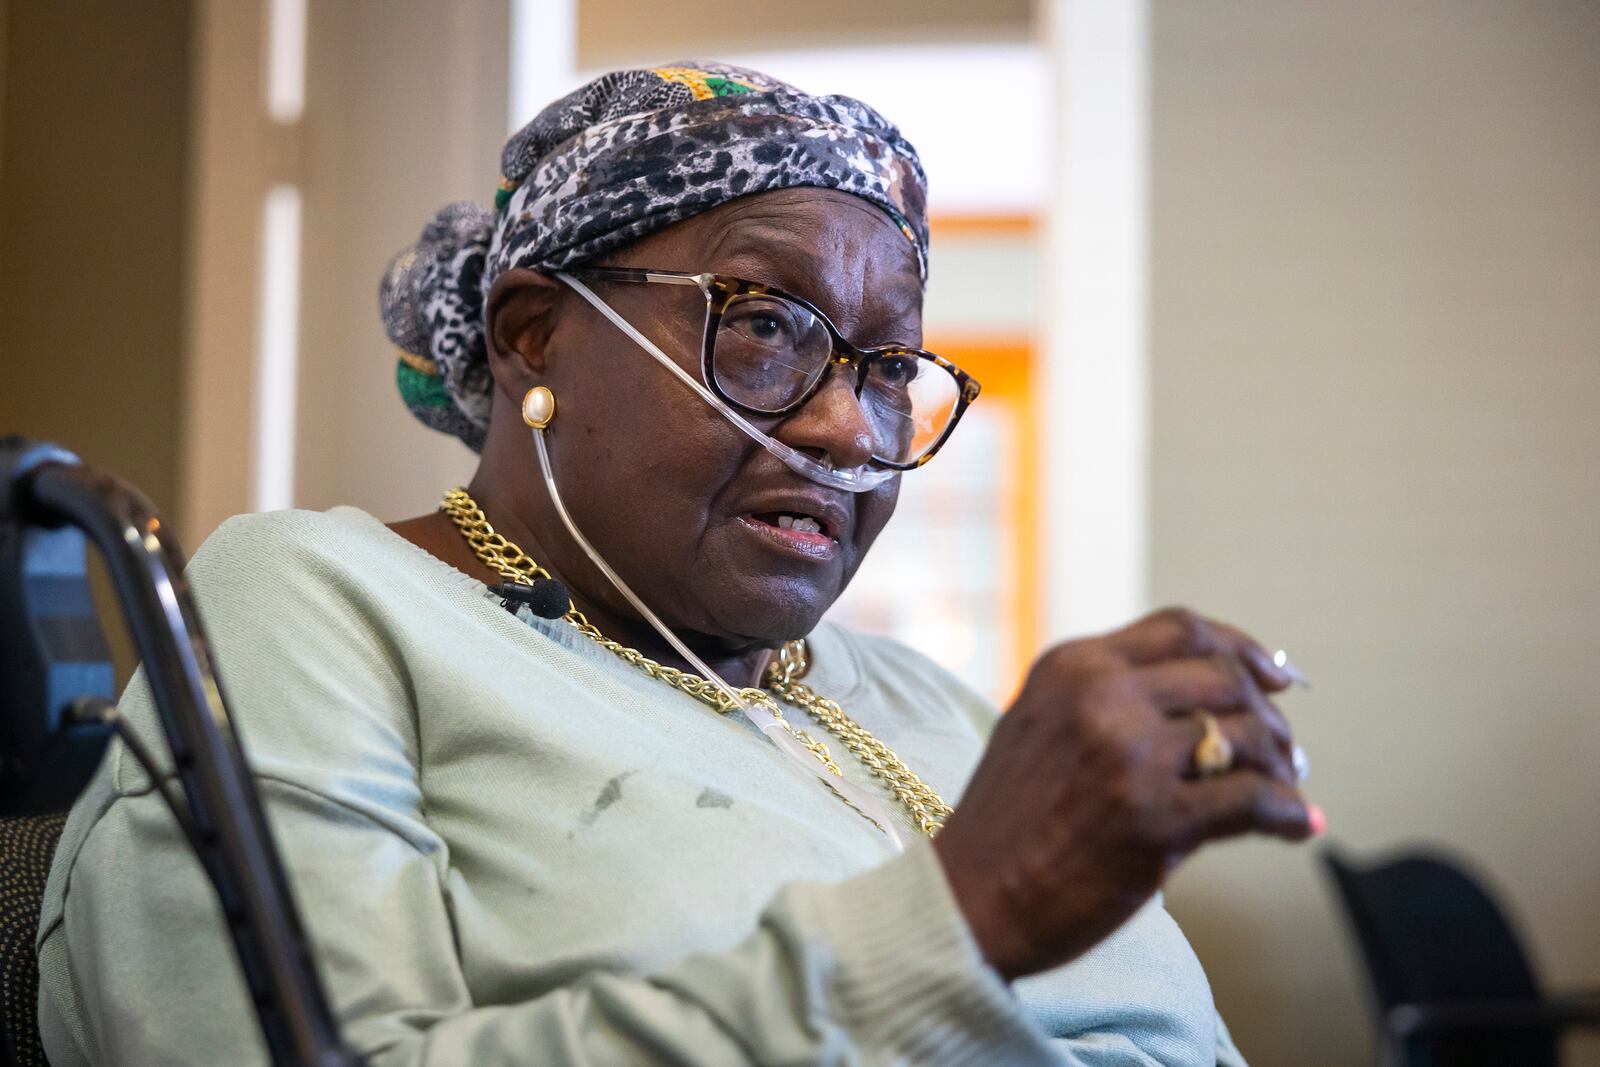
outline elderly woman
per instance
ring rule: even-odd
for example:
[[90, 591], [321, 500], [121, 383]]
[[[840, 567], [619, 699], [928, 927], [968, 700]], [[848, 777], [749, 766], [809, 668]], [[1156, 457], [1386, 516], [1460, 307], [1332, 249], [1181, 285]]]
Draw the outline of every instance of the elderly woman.
[[[927, 247], [923, 176], [912, 147], [875, 111], [846, 97], [813, 97], [752, 71], [704, 65], [606, 75], [548, 108], [508, 143], [495, 211], [447, 208], [391, 267], [381, 290], [403, 397], [418, 417], [482, 452], [471, 486], [446, 493], [437, 513], [388, 525], [352, 507], [231, 520], [200, 548], [189, 571], [345, 1036], [375, 1064], [1239, 1064], [1198, 962], [1158, 898], [1164, 877], [1202, 842], [1251, 831], [1303, 840], [1322, 820], [1298, 792], [1290, 732], [1269, 698], [1294, 676], [1237, 629], [1177, 610], [1046, 651], [1003, 717], [918, 653], [821, 622], [892, 515], [901, 476], [933, 458], [979, 390], [956, 366], [919, 348]], [[41, 1022], [52, 1064], [253, 1064], [264, 1056], [209, 887], [148, 781], [118, 747], [72, 815], [55, 863], [41, 931]], [[129, 719], [151, 730], [149, 694], [137, 680], [122, 702]]]

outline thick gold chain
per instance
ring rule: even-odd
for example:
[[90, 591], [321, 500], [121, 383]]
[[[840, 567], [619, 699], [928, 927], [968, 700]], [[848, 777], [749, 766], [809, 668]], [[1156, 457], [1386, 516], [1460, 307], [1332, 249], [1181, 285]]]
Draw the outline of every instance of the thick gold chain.
[[936, 834], [953, 810], [934, 790], [925, 783], [885, 744], [849, 716], [836, 701], [822, 696], [798, 680], [809, 667], [807, 643], [802, 639], [788, 642], [767, 672], [766, 682], [769, 689], [783, 700], [801, 708], [843, 743], [868, 769], [871, 774], [883, 781], [908, 811], [919, 830], [930, 837]]
[[[788, 642], [766, 672], [767, 687], [785, 702], [801, 709], [843, 743], [904, 805], [918, 829], [931, 838], [954, 810], [900, 760], [892, 750], [844, 712], [838, 703], [821, 696], [799, 680], [809, 667], [807, 644], [801, 639]], [[522, 583], [553, 576], [518, 547], [497, 532], [465, 488], [447, 491], [439, 508], [450, 518], [479, 559], [506, 580]], [[726, 715], [737, 706], [721, 688], [701, 676], [659, 663], [637, 650], [607, 637], [571, 602], [564, 618], [581, 633], [632, 666]], [[788, 723], [773, 696], [761, 688], [740, 689], [741, 698], [768, 708], [782, 728], [798, 739], [832, 775], [843, 775], [824, 743]], [[835, 789], [834, 794], [870, 821], [874, 821]]]

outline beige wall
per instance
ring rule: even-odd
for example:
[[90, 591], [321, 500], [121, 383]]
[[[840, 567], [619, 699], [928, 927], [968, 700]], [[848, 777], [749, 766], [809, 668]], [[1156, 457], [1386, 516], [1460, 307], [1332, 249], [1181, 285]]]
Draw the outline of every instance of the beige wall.
[[[303, 155], [304, 229], [303, 302], [295, 504], [313, 509], [351, 502], [389, 519], [433, 510], [443, 490], [469, 479], [476, 458], [455, 440], [429, 430], [410, 417], [394, 385], [395, 358], [378, 319], [377, 284], [390, 256], [415, 239], [431, 213], [453, 199], [491, 203], [508, 122], [507, 4], [502, 0], [442, 5], [426, 0], [365, 0], [312, 5]], [[417, 76], [431, 70], [454, 72], [449, 77]]]
[[183, 417], [188, 443], [182, 458], [183, 541], [193, 549], [225, 518], [250, 509], [258, 282], [261, 199], [275, 168], [281, 173], [287, 153], [270, 151], [284, 140], [272, 138], [261, 108], [264, 0], [194, 0], [193, 55], [189, 76], [194, 87], [187, 161], [191, 194], [187, 223], [185, 286], [188, 298]]
[[4, 11], [3, 99], [0, 106], [0, 430], [53, 439], [132, 481], [167, 514], [177, 513], [182, 367], [182, 244], [184, 231], [188, 5], [178, 0], [131, 5], [110, 0], [75, 0], [59, 3], [10, 3]]
[[201, 0], [198, 13], [197, 101], [193, 158], [196, 194], [189, 274], [195, 312], [189, 323], [188, 418], [193, 444], [185, 456], [185, 490], [195, 542], [225, 517], [252, 508], [254, 384], [262, 197], [273, 182], [295, 183], [302, 195], [302, 242], [293, 505], [314, 508], [353, 503], [389, 519], [431, 510], [443, 489], [470, 476], [473, 457], [455, 441], [425, 429], [408, 415], [394, 387], [394, 358], [378, 320], [377, 280], [391, 254], [415, 238], [431, 211], [453, 199], [491, 200], [507, 123], [507, 1], [350, 0], [309, 4], [305, 115], [295, 126], [274, 126], [262, 114], [261, 93], [264, 17], [260, 0]]
[[[1153, 587], [1159, 600], [1188, 602], [1241, 621], [1293, 651], [1316, 685], [1286, 703], [1315, 762], [1310, 792], [1328, 807], [1334, 840], [1363, 852], [1423, 840], [1448, 843], [1484, 864], [1517, 913], [1551, 979], [1599, 982], [1600, 740], [1600, 476], [1600, 6], [1493, 2], [1442, 5], [1168, 2], [1153, 6]], [[1367, 1063], [1364, 988], [1313, 853], [1253, 844], [1207, 852], [1177, 876], [1170, 901], [1207, 963], [1221, 1004], [1257, 1066]], [[1600, 1063], [1595, 1043], [1577, 1063]]]
[[[180, 473], [186, 436], [183, 421], [183, 247], [188, 194], [185, 166], [190, 6], [182, 0], [157, 0], [136, 6], [109, 0], [74, 0], [58, 3], [26, 2], [0, 5], [0, 271], [0, 431], [53, 440], [136, 485], [171, 522], [185, 519]], [[136, 659], [115, 610], [102, 613], [120, 678], [130, 675]], [[93, 585], [102, 607], [110, 607], [109, 583], [91, 555]]]

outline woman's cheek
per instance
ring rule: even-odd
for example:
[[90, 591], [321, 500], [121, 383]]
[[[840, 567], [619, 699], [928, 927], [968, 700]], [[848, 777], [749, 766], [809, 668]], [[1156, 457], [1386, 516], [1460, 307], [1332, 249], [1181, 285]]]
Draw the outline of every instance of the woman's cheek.
[[858, 555], [864, 555], [874, 542], [892, 516], [897, 504], [901, 478], [897, 474], [893, 479], [867, 494], [863, 494], [858, 510], [858, 531], [855, 539]]

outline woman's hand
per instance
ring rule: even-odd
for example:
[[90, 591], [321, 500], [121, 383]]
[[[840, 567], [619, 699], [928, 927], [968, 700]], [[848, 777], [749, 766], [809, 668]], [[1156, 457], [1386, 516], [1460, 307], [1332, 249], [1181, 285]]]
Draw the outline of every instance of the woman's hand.
[[[1160, 888], [1167, 874], [1204, 842], [1253, 831], [1299, 841], [1320, 829], [1321, 814], [1306, 803], [1296, 786], [1289, 726], [1265, 694], [1284, 690], [1295, 678], [1241, 631], [1182, 609], [1167, 609], [1108, 635], [1060, 644], [1039, 658], [1009, 713], [1003, 716], [958, 808], [934, 843], [960, 908], [987, 960], [1008, 980], [1071, 961], [1115, 930]], [[1233, 770], [1208, 778], [1196, 773], [1193, 754], [1205, 730], [1195, 711], [1214, 713], [1234, 750]]]

